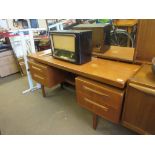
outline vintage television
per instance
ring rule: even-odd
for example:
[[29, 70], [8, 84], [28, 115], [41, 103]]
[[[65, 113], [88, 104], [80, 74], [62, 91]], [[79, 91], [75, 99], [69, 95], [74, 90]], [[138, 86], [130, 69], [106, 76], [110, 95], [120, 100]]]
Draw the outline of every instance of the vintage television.
[[73, 29], [80, 30], [92, 30], [92, 34], [93, 48], [93, 52], [104, 52], [110, 48], [110, 37], [111, 25], [107, 23], [105, 24], [97, 23], [99, 24], [94, 23], [96, 24], [80, 24], [76, 26], [73, 27]]
[[51, 31], [50, 33], [52, 52], [52, 56], [55, 58], [61, 59], [75, 64], [83, 64], [90, 61], [91, 60], [92, 46], [92, 31], [88, 30], [63, 30], [59, 31]]

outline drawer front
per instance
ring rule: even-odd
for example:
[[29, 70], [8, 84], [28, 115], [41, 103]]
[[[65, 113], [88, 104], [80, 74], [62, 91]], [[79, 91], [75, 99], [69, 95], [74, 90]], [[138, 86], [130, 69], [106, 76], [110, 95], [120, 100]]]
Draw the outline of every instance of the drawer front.
[[120, 111], [113, 108], [109, 106], [105, 105], [98, 104], [97, 102], [93, 100], [88, 98], [88, 97], [83, 95], [82, 93], [78, 92], [77, 95], [77, 100], [78, 104], [92, 112], [106, 119], [115, 123], [119, 123], [120, 119], [120, 115], [121, 113]]
[[46, 86], [48, 86], [47, 81], [45, 76], [42, 76], [38, 74], [34, 73], [32, 75], [33, 80], [37, 81], [37, 82]]
[[31, 62], [29, 62], [29, 67], [33, 80], [34, 80], [43, 85], [49, 87], [50, 83], [49, 82], [49, 77], [50, 79], [49, 74], [48, 72], [49, 72], [48, 66], [44, 65], [34, 62], [29, 61]]
[[50, 66], [35, 62], [31, 61], [29, 61], [29, 67], [33, 80], [34, 80], [39, 83], [40, 83], [45, 86], [51, 88], [51, 87], [56, 85], [64, 81], [66, 76], [64, 72], [60, 70], [53, 67], [50, 67]]
[[79, 92], [80, 92], [86, 96], [90, 99], [95, 101], [99, 104], [102, 105], [106, 105], [110, 106], [115, 109], [119, 110], [122, 106], [122, 103], [124, 92], [113, 88], [90, 80], [79, 77], [77, 77], [76, 80], [76, 91]]
[[33, 62], [30, 61], [29, 63], [29, 67], [32, 74], [35, 73], [41, 76], [46, 75], [48, 74], [48, 70], [49, 70], [48, 66]]

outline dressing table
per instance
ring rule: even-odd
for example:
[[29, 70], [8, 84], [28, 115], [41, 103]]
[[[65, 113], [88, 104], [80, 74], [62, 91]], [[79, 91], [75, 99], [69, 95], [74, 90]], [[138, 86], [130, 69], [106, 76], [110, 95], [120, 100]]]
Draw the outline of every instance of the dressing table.
[[[85, 108], [93, 113], [93, 128], [96, 129], [97, 125], [97, 117], [99, 116], [110, 121], [114, 123], [120, 123], [126, 127], [137, 132], [141, 134], [155, 134], [155, 128], [154, 124], [155, 120], [155, 105], [154, 107], [155, 95], [154, 97], [155, 89], [154, 85], [155, 83], [155, 76], [151, 71], [151, 60], [153, 56], [155, 56], [154, 48], [155, 33], [154, 29], [155, 25], [155, 20], [139, 20], [138, 27], [137, 40], [136, 49], [128, 48], [116, 47], [112, 47], [105, 53], [94, 53], [91, 61], [85, 64], [81, 65], [77, 65], [67, 62], [59, 60], [54, 58], [50, 55], [51, 51], [45, 52], [40, 52], [33, 54], [29, 55], [29, 67], [33, 79], [42, 85], [42, 90], [44, 98], [46, 95], [44, 87], [48, 87], [50, 88], [56, 85], [65, 81], [70, 81], [70, 83], [74, 84], [76, 92], [77, 102], [81, 107]], [[149, 38], [144, 38], [144, 34]], [[150, 33], [152, 34], [150, 38]]]
[[29, 66], [31, 73], [33, 79], [42, 85], [43, 96], [45, 96], [44, 86], [50, 88], [70, 78], [70, 73], [75, 75], [75, 79], [72, 79], [73, 83], [75, 83], [77, 100], [77, 103], [81, 106], [87, 109], [93, 113], [93, 127], [96, 128], [97, 124], [97, 116], [100, 116], [115, 123], [120, 123], [123, 102], [126, 86], [128, 79], [132, 77], [141, 67], [138, 65], [119, 62], [97, 58], [92, 57], [92, 60], [89, 62], [81, 65], [77, 65], [54, 58], [46, 52], [39, 52], [34, 54], [29, 55]]

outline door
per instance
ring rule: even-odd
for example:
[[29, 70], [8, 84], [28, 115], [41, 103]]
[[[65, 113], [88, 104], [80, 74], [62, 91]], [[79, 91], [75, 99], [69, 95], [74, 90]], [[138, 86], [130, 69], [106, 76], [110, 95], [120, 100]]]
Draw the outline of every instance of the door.
[[122, 124], [127, 127], [141, 134], [155, 134], [155, 90], [154, 90], [150, 88], [144, 87], [136, 84], [130, 83], [127, 89], [127, 92], [124, 105], [122, 121]]

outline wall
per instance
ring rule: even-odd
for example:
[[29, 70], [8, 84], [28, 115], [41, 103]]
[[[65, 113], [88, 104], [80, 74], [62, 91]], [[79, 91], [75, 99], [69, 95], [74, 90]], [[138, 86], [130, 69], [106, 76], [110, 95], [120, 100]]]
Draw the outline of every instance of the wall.
[[[7, 25], [10, 30], [16, 30], [17, 28], [13, 26], [13, 19], [6, 19], [6, 21]], [[47, 27], [46, 20], [44, 19], [38, 19], [39, 28], [46, 28], [47, 30]], [[28, 21], [29, 26], [30, 24], [28, 19]], [[2, 22], [4, 23], [3, 20]], [[0, 18], [0, 20], [1, 20], [1, 19]]]
[[3, 29], [8, 29], [8, 24], [6, 19], [0, 19], [0, 27], [5, 28]]
[[13, 19], [7, 19], [9, 29], [12, 30], [18, 29], [17, 28], [13, 26]]
[[47, 30], [47, 24], [45, 19], [38, 19], [39, 28], [46, 28]]

